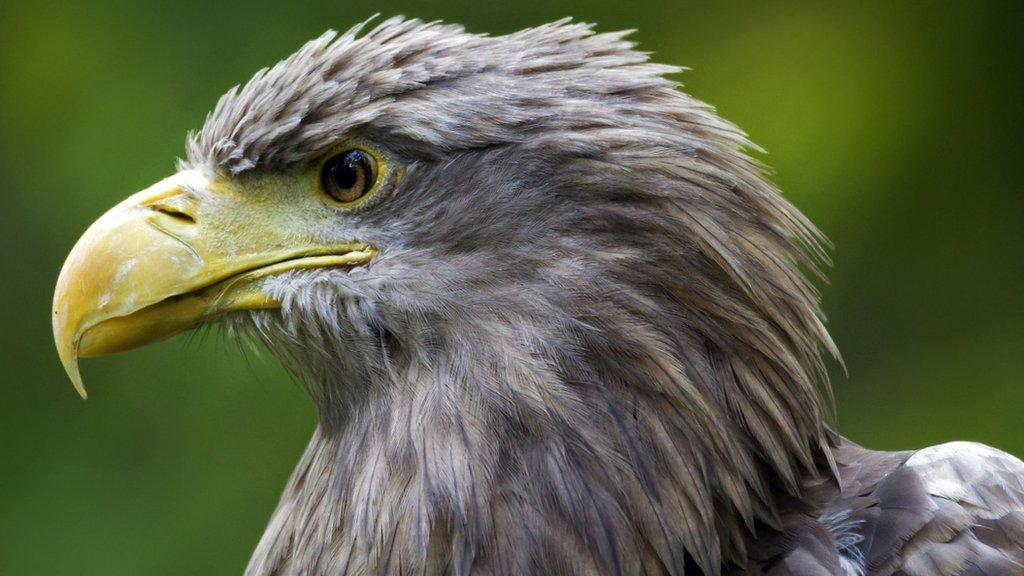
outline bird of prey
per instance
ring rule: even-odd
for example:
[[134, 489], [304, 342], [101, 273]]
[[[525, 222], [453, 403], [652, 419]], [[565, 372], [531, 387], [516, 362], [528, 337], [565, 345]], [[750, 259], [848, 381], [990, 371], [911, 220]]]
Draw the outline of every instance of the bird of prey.
[[400, 574], [565, 575], [605, 574], [929, 576], [1024, 574], [1024, 463], [994, 448], [964, 441], [895, 454], [861, 448], [832, 429], [824, 361], [837, 353], [824, 326], [817, 293], [809, 279], [827, 260], [822, 234], [767, 181], [745, 134], [665, 77], [680, 69], [653, 63], [620, 33], [595, 33], [591, 26], [564, 20], [500, 37], [468, 33], [458, 26], [397, 18], [315, 38], [286, 59], [225, 94], [189, 142], [175, 174], [119, 203], [89, 228], [71, 252], [58, 280], [52, 313], [57, 348], [67, 373], [84, 396], [77, 359], [122, 351], [213, 321], [264, 343], [299, 380], [317, 408], [319, 423], [245, 572], [248, 576]]

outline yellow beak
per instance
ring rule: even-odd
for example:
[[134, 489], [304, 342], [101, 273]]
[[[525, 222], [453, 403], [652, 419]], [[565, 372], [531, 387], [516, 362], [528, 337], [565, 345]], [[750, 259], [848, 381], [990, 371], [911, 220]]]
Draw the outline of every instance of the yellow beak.
[[83, 399], [86, 395], [78, 367], [78, 358], [98, 356], [134, 348], [189, 329], [229, 311], [277, 307], [281, 304], [260, 291], [260, 279], [292, 269], [364, 264], [377, 253], [371, 246], [356, 242], [335, 244], [315, 242], [296, 222], [296, 215], [284, 213], [266, 194], [243, 194], [226, 183], [213, 181], [200, 172], [189, 170], [176, 174], [124, 200], [91, 225], [71, 251], [59, 275], [53, 302], [53, 330], [57, 350], [66, 372]]

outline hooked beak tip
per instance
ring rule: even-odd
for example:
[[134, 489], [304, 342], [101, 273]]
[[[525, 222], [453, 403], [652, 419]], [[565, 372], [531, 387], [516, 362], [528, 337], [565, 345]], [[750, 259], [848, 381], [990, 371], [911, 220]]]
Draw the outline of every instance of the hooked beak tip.
[[84, 401], [88, 396], [80, 373], [77, 352], [77, 345], [69, 343], [69, 345], [58, 345], [58, 352], [61, 362], [68, 377], [71, 381], [75, 389]]

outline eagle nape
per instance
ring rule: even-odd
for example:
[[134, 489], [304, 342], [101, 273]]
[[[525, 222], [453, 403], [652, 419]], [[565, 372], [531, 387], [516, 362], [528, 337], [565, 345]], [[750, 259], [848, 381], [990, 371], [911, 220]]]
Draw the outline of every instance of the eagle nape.
[[653, 63], [620, 33], [595, 33], [591, 26], [564, 20], [500, 37], [469, 33], [458, 26], [397, 18], [322, 36], [222, 97], [188, 147], [177, 173], [115, 206], [84, 233], [59, 275], [53, 306], [54, 338], [67, 374], [84, 397], [77, 359], [126, 350], [220, 319], [260, 339], [295, 375], [317, 409], [319, 425], [245, 571], [248, 576], [375, 574], [589, 575], [593, 574], [927, 576], [1024, 575], [1024, 462], [994, 448], [961, 441], [904, 453], [867, 450], [844, 438], [828, 422], [826, 361], [838, 353], [824, 325], [817, 291], [804, 274], [827, 262], [824, 236], [765, 178], [745, 134], [665, 77], [680, 69]]

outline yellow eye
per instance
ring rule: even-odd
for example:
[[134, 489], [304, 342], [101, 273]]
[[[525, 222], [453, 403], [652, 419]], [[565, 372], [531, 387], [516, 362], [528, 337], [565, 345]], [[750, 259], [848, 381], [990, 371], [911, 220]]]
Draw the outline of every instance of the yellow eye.
[[325, 162], [321, 170], [321, 181], [323, 189], [331, 198], [341, 203], [348, 203], [356, 201], [372, 190], [377, 180], [377, 162], [371, 155], [361, 150], [353, 149], [341, 153], [332, 157]]

